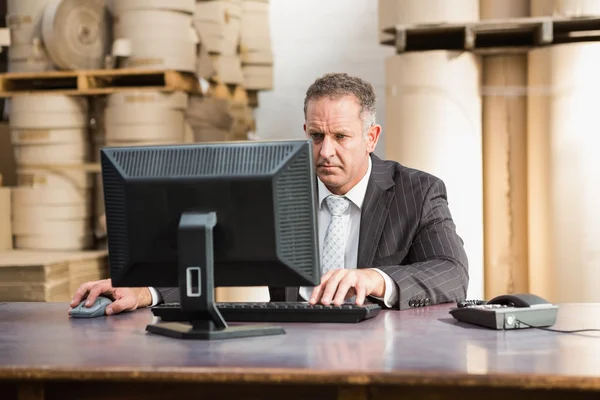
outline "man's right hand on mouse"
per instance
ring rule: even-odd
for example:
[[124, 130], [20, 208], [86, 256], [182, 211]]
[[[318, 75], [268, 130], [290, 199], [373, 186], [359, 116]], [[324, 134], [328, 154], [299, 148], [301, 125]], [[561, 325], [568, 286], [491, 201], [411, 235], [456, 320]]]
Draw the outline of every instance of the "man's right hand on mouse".
[[76, 307], [82, 300], [88, 298], [84, 306], [90, 307], [100, 295], [110, 298], [114, 302], [106, 308], [105, 314], [110, 315], [117, 314], [124, 311], [132, 311], [138, 308], [146, 307], [152, 305], [152, 296], [148, 288], [127, 288], [123, 287], [113, 288], [111, 279], [87, 282], [82, 284], [75, 293], [70, 305], [71, 308]]

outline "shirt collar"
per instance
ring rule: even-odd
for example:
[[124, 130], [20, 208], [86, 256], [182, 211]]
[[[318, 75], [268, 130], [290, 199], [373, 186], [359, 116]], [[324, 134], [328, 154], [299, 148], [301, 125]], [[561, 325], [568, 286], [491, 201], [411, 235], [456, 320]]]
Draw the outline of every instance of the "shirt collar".
[[[366, 173], [360, 181], [344, 195], [353, 203], [360, 209], [361, 209], [365, 197], [369, 179], [371, 173], [372, 165], [371, 157], [369, 155], [368, 164], [368, 168]], [[319, 208], [321, 208], [326, 197], [332, 194], [322, 182], [319, 178], [318, 181], [318, 194]]]

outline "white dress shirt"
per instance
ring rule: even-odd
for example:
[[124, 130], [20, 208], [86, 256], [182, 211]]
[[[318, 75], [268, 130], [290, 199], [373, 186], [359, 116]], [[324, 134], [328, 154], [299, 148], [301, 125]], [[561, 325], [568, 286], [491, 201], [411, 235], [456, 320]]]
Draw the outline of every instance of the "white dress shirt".
[[[342, 217], [349, 220], [346, 236], [345, 265], [345, 269], [356, 269], [358, 261], [358, 253], [359, 237], [361, 217], [361, 211], [371, 172], [372, 164], [369, 156], [369, 162], [368, 169], [364, 177], [349, 191], [345, 195], [351, 203], [345, 212]], [[322, 253], [323, 246], [325, 235], [331, 219], [331, 214], [326, 204], [326, 197], [332, 194], [318, 178], [318, 242]], [[397, 300], [398, 294], [397, 285], [389, 275], [376, 268], [371, 268], [383, 276], [385, 283], [385, 292], [383, 298], [371, 296], [383, 302], [390, 309]], [[312, 293], [313, 287], [301, 287], [299, 293], [302, 298], [307, 301]], [[155, 288], [149, 287], [152, 298], [152, 306], [156, 305], [159, 299], [159, 295]]]
[[[351, 203], [345, 212], [342, 217], [348, 220], [346, 236], [345, 263], [345, 269], [356, 269], [358, 262], [358, 251], [361, 216], [361, 211], [369, 180], [371, 174], [372, 164], [370, 157], [367, 171], [365, 175], [345, 196]], [[331, 193], [322, 182], [318, 178], [318, 207], [319, 245], [322, 252], [325, 236], [328, 227], [331, 220], [331, 214], [325, 200]], [[372, 297], [384, 302], [386, 306], [391, 308], [397, 299], [398, 293], [396, 284], [391, 277], [378, 269], [371, 268], [381, 274], [385, 282], [385, 293], [383, 298]], [[300, 296], [305, 300], [309, 299], [314, 287], [300, 287]]]

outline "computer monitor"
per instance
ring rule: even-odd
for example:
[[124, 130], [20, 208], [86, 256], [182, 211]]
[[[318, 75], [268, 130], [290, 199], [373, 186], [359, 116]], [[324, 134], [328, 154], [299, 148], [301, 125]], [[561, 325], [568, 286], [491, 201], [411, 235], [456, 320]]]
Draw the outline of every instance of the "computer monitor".
[[214, 304], [214, 286], [289, 286], [318, 285], [320, 281], [319, 253], [317, 240], [316, 181], [310, 140], [263, 142], [232, 142], [158, 146], [106, 147], [100, 151], [106, 216], [110, 276], [114, 287], [178, 287], [180, 291], [180, 308], [182, 319], [190, 323], [161, 322], [147, 326], [148, 331], [173, 337], [206, 339], [242, 337], [283, 333], [282, 327], [228, 326]]

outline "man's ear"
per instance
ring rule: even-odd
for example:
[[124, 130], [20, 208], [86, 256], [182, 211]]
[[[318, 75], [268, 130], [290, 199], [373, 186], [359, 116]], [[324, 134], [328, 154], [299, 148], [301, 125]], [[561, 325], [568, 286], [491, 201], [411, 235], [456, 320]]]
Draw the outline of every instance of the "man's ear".
[[381, 126], [377, 124], [370, 128], [368, 133], [367, 136], [367, 150], [370, 154], [371, 153], [373, 152], [378, 142], [380, 136], [381, 130]]
[[306, 125], [304, 122], [303, 127], [303, 129], [306, 134]]

